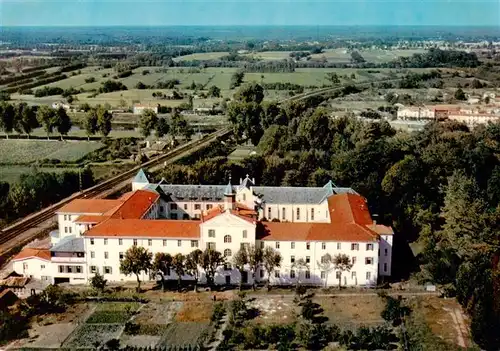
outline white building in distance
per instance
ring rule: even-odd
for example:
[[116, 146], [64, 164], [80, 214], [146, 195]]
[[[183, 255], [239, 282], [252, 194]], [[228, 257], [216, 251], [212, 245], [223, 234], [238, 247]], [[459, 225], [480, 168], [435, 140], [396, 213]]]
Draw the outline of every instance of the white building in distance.
[[[339, 274], [343, 286], [374, 286], [380, 278], [391, 276], [393, 228], [378, 224], [372, 219], [365, 199], [350, 188], [338, 188], [331, 181], [323, 187], [272, 187], [258, 186], [248, 176], [237, 185], [174, 185], [163, 182], [151, 184], [142, 169], [132, 183], [132, 191], [115, 200], [91, 199], [76, 199], [57, 211], [59, 230], [51, 236], [52, 246], [48, 249], [24, 249], [14, 259], [14, 269], [17, 273], [55, 283], [68, 282], [72, 284], [87, 283], [96, 272], [100, 272], [109, 282], [134, 281], [136, 276], [126, 276], [119, 271], [120, 261], [131, 246], [141, 246], [154, 253], [187, 254], [196, 249], [211, 248], [223, 253], [228, 263], [218, 268], [215, 284], [252, 284], [250, 271], [241, 274], [232, 264], [232, 258], [241, 247], [251, 245], [262, 248], [271, 247], [282, 255], [282, 264], [269, 278], [262, 267], [256, 271], [256, 282], [269, 281], [273, 284], [289, 285], [298, 282], [310, 285], [337, 285]], [[354, 267], [348, 272], [322, 269], [319, 264], [326, 253], [332, 256], [341, 253], [351, 257]], [[298, 269], [294, 263], [303, 258], [308, 268]], [[154, 275], [143, 274], [142, 280], [154, 279]], [[173, 271], [166, 278], [178, 279]], [[202, 283], [206, 279], [200, 269]]]
[[135, 104], [133, 107], [133, 114], [138, 115], [142, 114], [145, 110], [151, 110], [157, 114], [158, 112], [158, 105], [151, 105], [153, 106], [147, 105]]

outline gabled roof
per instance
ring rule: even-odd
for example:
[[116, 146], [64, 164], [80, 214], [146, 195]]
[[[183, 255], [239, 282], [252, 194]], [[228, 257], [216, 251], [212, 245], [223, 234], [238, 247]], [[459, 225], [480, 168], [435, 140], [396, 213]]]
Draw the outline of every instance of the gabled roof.
[[184, 220], [157, 220], [135, 219], [110, 219], [95, 226], [83, 234], [86, 237], [108, 237], [161, 238], [187, 238], [198, 239], [200, 235], [199, 225], [200, 221]]
[[250, 179], [248, 173], [245, 178], [241, 183], [239, 187], [240, 189], [243, 188], [248, 188], [255, 186], [255, 183]]
[[122, 204], [122, 201], [118, 200], [100, 199], [75, 199], [61, 208], [55, 213], [67, 213], [90, 214], [94, 214], [101, 215], [116, 208]]
[[135, 190], [131, 195], [127, 197], [126, 201], [119, 207], [113, 210], [113, 212], [110, 216], [111, 218], [134, 219], [138, 219], [142, 218], [147, 211], [159, 197], [160, 195], [157, 193], [146, 190]]
[[133, 182], [138, 183], [149, 183], [149, 180], [143, 169], [141, 168], [135, 177], [134, 176]]
[[50, 252], [48, 249], [25, 248], [23, 250], [16, 255], [13, 259], [15, 261], [23, 260], [32, 258], [36, 258], [44, 260], [49, 261], [51, 257]]
[[251, 223], [254, 224], [256, 223], [255, 215], [256, 215], [255, 211], [250, 211], [247, 209], [240, 209], [235, 206], [236, 208], [226, 212], [222, 206], [217, 206], [209, 211], [202, 213], [201, 220], [202, 222], [206, 222], [216, 217], [225, 213], [229, 213], [232, 215]]
[[365, 199], [359, 195], [347, 193], [328, 197], [328, 206], [330, 214], [330, 223], [314, 223], [264, 222], [260, 223], [257, 228], [257, 238], [260, 240], [283, 241], [336, 241], [359, 242], [369, 242], [378, 240], [378, 234], [369, 227], [373, 223]]

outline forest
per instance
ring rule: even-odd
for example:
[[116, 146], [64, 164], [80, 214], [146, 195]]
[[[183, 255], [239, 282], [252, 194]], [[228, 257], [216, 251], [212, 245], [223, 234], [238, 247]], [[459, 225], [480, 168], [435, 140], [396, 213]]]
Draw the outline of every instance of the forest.
[[499, 263], [500, 235], [500, 124], [491, 124], [470, 130], [464, 125], [453, 122], [428, 124], [423, 131], [412, 134], [396, 131], [386, 122], [366, 122], [348, 117], [332, 119], [323, 108], [309, 105], [305, 102], [292, 102], [281, 105], [262, 102], [262, 87], [255, 83], [241, 87], [235, 96], [236, 102], [230, 105], [228, 113], [236, 135], [242, 140], [250, 139], [257, 147], [259, 153], [237, 162], [229, 162], [225, 156], [201, 160], [191, 165], [178, 165], [163, 171], [162, 175], [169, 183], [218, 184], [230, 175], [236, 180], [248, 173], [261, 185], [306, 186], [322, 186], [330, 179], [338, 186], [351, 187], [367, 199], [372, 214], [378, 214], [377, 220], [395, 228], [394, 279], [413, 277], [423, 283], [433, 282], [443, 287], [449, 297], [454, 295], [472, 317], [471, 332], [476, 343], [486, 349], [498, 349], [500, 345], [500, 270]]

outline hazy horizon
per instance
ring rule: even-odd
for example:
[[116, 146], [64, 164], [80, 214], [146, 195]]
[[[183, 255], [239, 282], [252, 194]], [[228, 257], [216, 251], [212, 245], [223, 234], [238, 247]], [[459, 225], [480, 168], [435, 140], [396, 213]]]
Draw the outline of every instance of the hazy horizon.
[[408, 0], [375, 1], [371, 0], [327, 0], [293, 1], [277, 0], [269, 2], [262, 0], [246, 1], [248, 0], [172, 1], [146, 0], [142, 1], [120, 0], [68, 0], [64, 1], [44, 0], [0, 0], [0, 16], [2, 27], [76, 27], [157, 26], [339, 26], [399, 26], [500, 27], [500, 2], [495, 0], [438, 0], [430, 1]]

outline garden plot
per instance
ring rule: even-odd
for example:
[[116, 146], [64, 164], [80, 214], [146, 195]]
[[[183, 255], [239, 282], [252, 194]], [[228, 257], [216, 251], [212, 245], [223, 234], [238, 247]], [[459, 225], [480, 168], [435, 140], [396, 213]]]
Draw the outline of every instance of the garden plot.
[[60, 323], [56, 324], [38, 327], [33, 332], [38, 334], [38, 337], [32, 342], [33, 339], [30, 339], [27, 344], [24, 344], [23, 347], [44, 348], [52, 348], [56, 349], [61, 347], [62, 343], [66, 340], [75, 329], [76, 325], [72, 323]]
[[347, 328], [356, 328], [362, 325], [370, 326], [370, 327], [382, 324], [385, 322], [381, 317], [381, 313], [385, 306], [385, 300], [378, 296], [373, 296], [338, 296], [316, 297], [312, 300], [320, 305], [324, 310], [324, 316], [329, 318], [329, 322]]
[[213, 311], [213, 302], [185, 302], [182, 307], [178, 312], [175, 319], [178, 322], [209, 322]]
[[197, 346], [202, 346], [210, 334], [211, 326], [209, 322], [175, 322], [170, 324], [158, 345], [160, 347], [189, 347], [192, 349]]
[[73, 335], [63, 346], [71, 349], [82, 348], [93, 348], [106, 342], [111, 339], [118, 339], [124, 327], [123, 325], [115, 324], [83, 324], [75, 331]]
[[261, 297], [249, 301], [249, 307], [255, 308], [259, 311], [259, 315], [255, 320], [256, 323], [273, 324], [290, 323], [294, 321], [297, 313], [295, 305], [291, 299], [269, 298]]
[[183, 305], [183, 302], [169, 302], [171, 303], [156, 304], [150, 303], [144, 306], [134, 318], [134, 322], [140, 324], [148, 324], [153, 323], [157, 324], [164, 325], [168, 324], [173, 321], [175, 314], [180, 310]]

